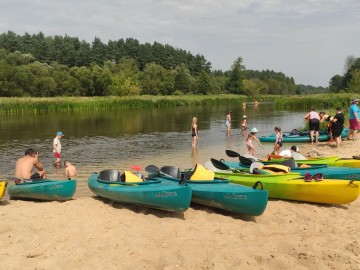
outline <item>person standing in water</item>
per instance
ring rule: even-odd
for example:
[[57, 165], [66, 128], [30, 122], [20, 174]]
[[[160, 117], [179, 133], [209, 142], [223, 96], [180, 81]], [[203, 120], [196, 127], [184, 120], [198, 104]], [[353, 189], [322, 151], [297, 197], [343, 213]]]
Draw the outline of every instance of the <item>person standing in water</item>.
[[229, 137], [231, 134], [231, 115], [232, 111], [229, 111], [226, 116], [226, 119], [225, 124], [227, 128], [227, 136]]
[[255, 140], [262, 148], [262, 145], [258, 138], [257, 139], [256, 134], [258, 131], [255, 126], [250, 132], [247, 137], [246, 143], [247, 149], [247, 154], [249, 154], [253, 156], [255, 155], [255, 149], [253, 144], [253, 140]]
[[53, 141], [53, 153], [56, 159], [54, 162], [54, 165], [60, 165], [61, 167], [61, 144], [60, 139], [64, 136], [62, 132], [60, 131], [58, 132], [57, 132], [56, 136]]
[[243, 117], [243, 118], [241, 126], [242, 126], [242, 131], [241, 133], [243, 137], [246, 136], [247, 126], [247, 118], [245, 114]]
[[192, 148], [195, 148], [198, 140], [199, 139], [198, 132], [197, 121], [197, 117], [193, 117], [192, 122], [191, 128], [192, 140]]

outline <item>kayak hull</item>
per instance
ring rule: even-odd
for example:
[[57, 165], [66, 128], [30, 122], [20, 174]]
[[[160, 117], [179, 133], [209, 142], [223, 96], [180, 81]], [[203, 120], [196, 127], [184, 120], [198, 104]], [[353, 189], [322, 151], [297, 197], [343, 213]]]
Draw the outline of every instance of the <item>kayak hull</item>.
[[40, 181], [23, 183], [14, 185], [8, 187], [8, 193], [11, 197], [16, 198], [30, 199], [52, 201], [64, 201], [72, 199], [75, 192], [76, 186], [76, 180], [42, 180]]
[[[261, 181], [265, 190], [268, 190], [270, 198], [318, 203], [325, 204], [345, 204], [350, 203], [356, 200], [360, 193], [359, 185], [342, 180], [329, 180], [306, 182], [302, 179], [278, 180], [264, 177]], [[215, 172], [216, 176], [227, 178], [232, 182], [248, 186], [253, 186], [256, 180], [248, 177], [244, 177], [240, 174], [234, 173]]]
[[[268, 192], [265, 190], [260, 190], [251, 188], [241, 185], [235, 185], [226, 180], [215, 179], [210, 181], [187, 181], [187, 185], [192, 189], [192, 200], [193, 202], [211, 207], [221, 209], [230, 212], [244, 215], [257, 216], [261, 215], [265, 211], [268, 200]], [[169, 177], [162, 176], [160, 177], [156, 174], [154, 175], [149, 175], [150, 178], [163, 180], [173, 184], [177, 184], [179, 180]]]
[[168, 211], [186, 211], [190, 205], [192, 193], [190, 187], [186, 186], [164, 184], [160, 181], [149, 181], [136, 183], [110, 182], [98, 180], [98, 173], [92, 173], [88, 179], [88, 185], [93, 193], [100, 197], [127, 204], [132, 204]]

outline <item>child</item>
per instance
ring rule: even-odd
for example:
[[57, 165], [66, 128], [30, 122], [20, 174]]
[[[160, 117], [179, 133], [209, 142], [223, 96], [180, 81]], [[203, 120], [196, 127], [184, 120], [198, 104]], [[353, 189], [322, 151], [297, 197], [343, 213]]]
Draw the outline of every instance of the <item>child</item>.
[[65, 174], [68, 180], [70, 180], [74, 177], [76, 177], [77, 173], [76, 167], [71, 164], [69, 160], [65, 160], [64, 162], [65, 170]]
[[262, 148], [262, 145], [256, 136], [256, 134], [258, 131], [255, 126], [250, 132], [248, 135], [246, 142], [247, 150], [247, 154], [254, 156], [255, 153], [255, 149], [253, 145], [253, 140], [255, 140]]
[[199, 138], [198, 134], [197, 121], [197, 117], [193, 117], [191, 128], [192, 138], [192, 148], [195, 148], [196, 146], [196, 144]]
[[243, 137], [246, 135], [247, 125], [247, 120], [246, 115], [243, 116], [242, 127], [242, 131], [241, 133]]
[[281, 132], [281, 128], [278, 126], [277, 125], [274, 129], [276, 137], [275, 143], [274, 146], [274, 154], [277, 155], [278, 155], [283, 144], [283, 137]]

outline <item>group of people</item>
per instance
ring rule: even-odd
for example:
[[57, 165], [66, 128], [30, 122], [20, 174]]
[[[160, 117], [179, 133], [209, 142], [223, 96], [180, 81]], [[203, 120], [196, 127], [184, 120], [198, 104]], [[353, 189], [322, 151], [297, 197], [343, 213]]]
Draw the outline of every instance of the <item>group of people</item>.
[[[46, 178], [46, 173], [42, 164], [39, 157], [39, 152], [31, 148], [25, 149], [25, 155], [16, 161], [15, 171], [16, 183], [17, 184], [24, 182], [33, 181], [38, 181]], [[61, 166], [61, 144], [60, 140], [64, 135], [60, 130], [56, 135], [56, 136], [53, 140], [53, 154], [56, 159], [53, 164], [57, 167]], [[65, 176], [69, 181], [77, 175], [77, 171], [75, 166], [71, 164], [70, 160], [64, 160], [65, 172]], [[34, 166], [37, 170], [37, 173], [32, 173]]]
[[[310, 112], [303, 117], [309, 121], [309, 126], [311, 143], [318, 143], [319, 131], [320, 127], [320, 123], [324, 122], [328, 122], [328, 131], [330, 135], [330, 139], [333, 140], [334, 139], [336, 143], [336, 147], [340, 147], [342, 139], [341, 135], [344, 128], [345, 118], [341, 107], [337, 107], [334, 117], [324, 112], [317, 113], [313, 107]], [[357, 138], [357, 133], [360, 128], [360, 111], [358, 105], [360, 99], [356, 99], [352, 100], [349, 112], [349, 130], [347, 139], [356, 140]]]

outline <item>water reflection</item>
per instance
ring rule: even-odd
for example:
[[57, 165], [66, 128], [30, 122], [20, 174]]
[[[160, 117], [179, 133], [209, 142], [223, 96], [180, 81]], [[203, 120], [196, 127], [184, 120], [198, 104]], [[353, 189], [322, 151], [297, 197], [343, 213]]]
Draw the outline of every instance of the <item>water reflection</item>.
[[199, 161], [199, 155], [198, 148], [192, 148], [191, 156], [192, 160], [192, 168], [194, 168], [197, 163], [201, 163]]

